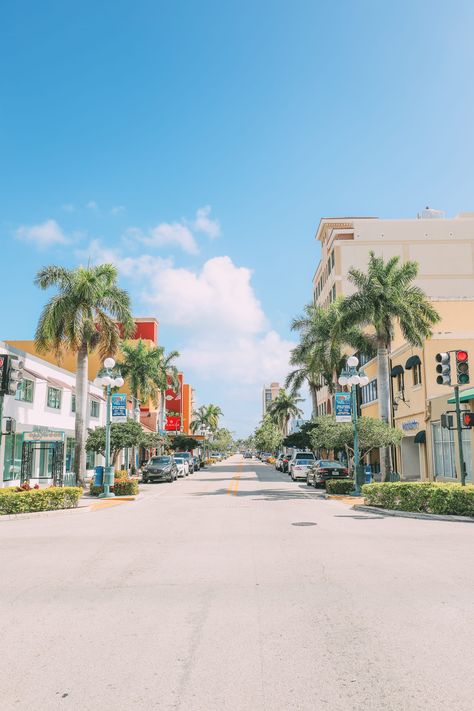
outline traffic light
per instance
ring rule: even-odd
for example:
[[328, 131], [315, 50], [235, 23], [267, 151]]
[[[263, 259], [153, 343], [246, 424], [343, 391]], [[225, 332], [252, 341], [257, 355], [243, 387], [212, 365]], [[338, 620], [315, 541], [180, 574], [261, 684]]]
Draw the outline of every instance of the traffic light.
[[454, 420], [453, 415], [449, 414], [443, 414], [445, 413], [441, 414], [441, 427], [447, 429], [454, 429]]
[[464, 385], [469, 383], [469, 371], [468, 352], [464, 350], [458, 350], [455, 352], [456, 360], [456, 367], [457, 383], [460, 385]]
[[438, 364], [436, 367], [436, 371], [438, 375], [436, 379], [437, 384], [444, 385], [451, 385], [451, 371], [450, 352], [444, 352], [436, 354], [436, 361]]
[[470, 428], [474, 427], [474, 412], [463, 412], [463, 427], [471, 429]]
[[23, 369], [24, 363], [17, 356], [7, 355], [0, 355], [1, 364], [0, 367], [2, 374], [0, 385], [0, 394], [9, 395], [15, 395], [19, 384], [23, 377]]

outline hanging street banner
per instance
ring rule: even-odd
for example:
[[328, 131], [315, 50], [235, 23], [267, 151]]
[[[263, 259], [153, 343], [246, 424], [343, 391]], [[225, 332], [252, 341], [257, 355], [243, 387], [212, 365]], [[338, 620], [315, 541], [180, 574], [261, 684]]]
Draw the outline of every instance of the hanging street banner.
[[111, 399], [111, 419], [113, 423], [126, 422], [127, 420], [126, 394], [112, 394]]
[[351, 392], [336, 392], [335, 395], [335, 416], [336, 422], [352, 422]]

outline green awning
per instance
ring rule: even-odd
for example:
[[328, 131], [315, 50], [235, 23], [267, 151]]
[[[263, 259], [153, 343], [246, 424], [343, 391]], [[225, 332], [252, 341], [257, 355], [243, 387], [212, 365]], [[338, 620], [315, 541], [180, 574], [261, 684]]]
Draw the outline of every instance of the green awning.
[[393, 378], [401, 374], [403, 374], [404, 370], [403, 366], [401, 365], [397, 365], [391, 368], [391, 377]]
[[[467, 402], [474, 399], [474, 387], [472, 387], [465, 390], [461, 391], [460, 392], [460, 401], [463, 402]], [[448, 402], [450, 404], [454, 404], [455, 400], [454, 396], [450, 398], [449, 397]]]
[[419, 444], [425, 444], [426, 442], [426, 432], [425, 430], [421, 430], [416, 434], [414, 439], [414, 443]]
[[408, 370], [412, 369], [415, 365], [421, 364], [421, 361], [418, 355], [411, 355], [413, 356], [409, 357], [405, 365], [405, 369]]

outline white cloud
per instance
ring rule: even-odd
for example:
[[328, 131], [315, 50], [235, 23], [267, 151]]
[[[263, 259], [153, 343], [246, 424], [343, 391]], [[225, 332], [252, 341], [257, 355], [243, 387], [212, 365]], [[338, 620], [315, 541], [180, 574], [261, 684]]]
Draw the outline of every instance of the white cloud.
[[154, 275], [160, 270], [171, 268], [173, 264], [172, 260], [154, 256], [146, 255], [141, 255], [137, 257], [133, 257], [123, 256], [116, 250], [102, 246], [100, 240], [93, 240], [86, 250], [78, 250], [76, 253], [77, 259], [90, 261], [95, 264], [110, 263], [115, 264], [121, 273], [127, 277], [137, 278]]
[[205, 234], [211, 238], [217, 238], [221, 233], [221, 227], [219, 221], [216, 219], [212, 219], [209, 217], [211, 210], [211, 206], [207, 205], [198, 209], [196, 215], [193, 225], [194, 230]]
[[38, 247], [43, 249], [54, 245], [70, 243], [66, 236], [57, 222], [53, 219], [49, 219], [43, 223], [35, 225], [27, 226], [23, 225], [18, 228], [15, 233], [16, 237], [24, 241], [34, 244]]
[[116, 216], [125, 212], [126, 208], [125, 207], [121, 205], [118, 205], [111, 208], [110, 213], [112, 216]]
[[86, 208], [91, 210], [94, 211], [98, 211], [98, 205], [95, 201], [91, 200], [85, 206]]
[[176, 246], [180, 247], [184, 251], [190, 254], [197, 254], [199, 249], [195, 239], [190, 229], [181, 223], [176, 222], [174, 223], [162, 223], [148, 231], [148, 233], [143, 233], [139, 228], [131, 228], [127, 234], [143, 244], [151, 247]]
[[76, 209], [74, 204], [70, 203], [66, 203], [61, 206], [61, 209], [65, 212], [66, 212], [70, 213], [75, 211]]
[[251, 285], [251, 271], [243, 267], [237, 267], [228, 256], [211, 258], [205, 263], [200, 271], [175, 267], [159, 270], [148, 284], [142, 296], [143, 300], [153, 305], [160, 315], [160, 320], [171, 324], [189, 327], [195, 330], [208, 330], [221, 333], [228, 332], [238, 334], [257, 333], [265, 328], [266, 320], [260, 303], [256, 297]]

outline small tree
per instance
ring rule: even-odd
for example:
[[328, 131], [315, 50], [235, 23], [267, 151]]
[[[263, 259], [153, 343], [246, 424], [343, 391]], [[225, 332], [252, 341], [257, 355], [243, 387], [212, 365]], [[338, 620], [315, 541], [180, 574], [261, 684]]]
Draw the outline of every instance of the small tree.
[[175, 451], [189, 451], [200, 446], [200, 442], [194, 438], [189, 436], [183, 435], [177, 435], [177, 436], [170, 438], [170, 448]]
[[[312, 446], [315, 450], [322, 449], [329, 451], [345, 449], [349, 456], [353, 456], [354, 452], [353, 444], [354, 440], [354, 432], [352, 423], [337, 423], [333, 416], [324, 416], [316, 418], [310, 437]], [[373, 448], [387, 447], [399, 444], [403, 436], [403, 432], [397, 428], [392, 427], [380, 419], [367, 417], [359, 417], [357, 424], [359, 439], [359, 450], [361, 458], [365, 457]]]
[[[122, 423], [115, 423], [111, 425], [110, 449], [111, 459], [114, 466], [116, 466], [118, 457], [122, 449], [140, 446], [143, 436], [143, 430], [140, 424], [132, 420]], [[89, 430], [89, 434], [86, 443], [86, 450], [95, 452], [105, 456], [106, 427], [99, 427], [93, 430]]]
[[290, 447], [300, 449], [311, 449], [312, 445], [311, 434], [315, 426], [315, 422], [307, 422], [302, 425], [300, 431], [287, 436], [281, 444], [285, 447]]
[[283, 437], [281, 430], [268, 416], [266, 416], [259, 427], [255, 430], [254, 439], [255, 445], [258, 450], [274, 452], [281, 445]]

